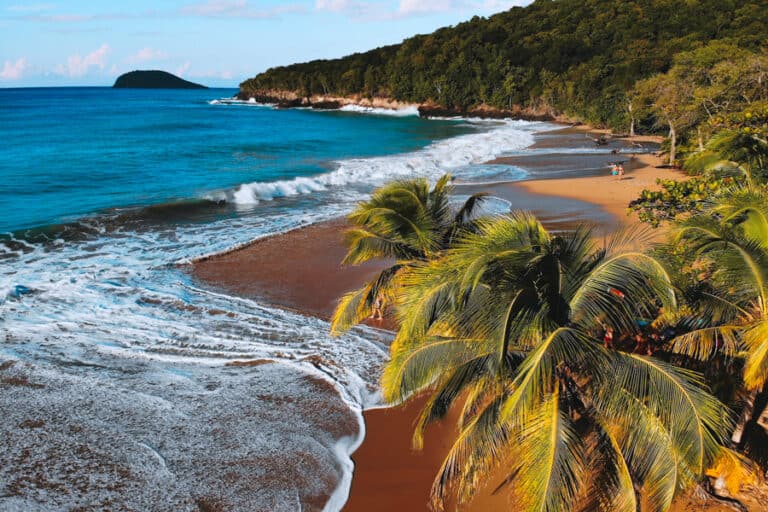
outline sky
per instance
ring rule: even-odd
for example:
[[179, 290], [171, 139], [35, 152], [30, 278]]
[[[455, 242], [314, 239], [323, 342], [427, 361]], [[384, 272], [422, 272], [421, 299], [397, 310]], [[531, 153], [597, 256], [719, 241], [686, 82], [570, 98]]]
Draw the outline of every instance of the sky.
[[487, 16], [516, 6], [529, 4], [532, 0], [134, 0], [127, 1], [43, 0], [0, 0], [0, 87], [59, 86], [92, 85], [109, 87], [121, 73], [137, 69], [162, 69], [210, 87], [236, 87], [243, 80], [271, 67], [320, 58], [334, 58], [400, 41], [415, 34], [422, 34], [469, 19], [474, 15]]

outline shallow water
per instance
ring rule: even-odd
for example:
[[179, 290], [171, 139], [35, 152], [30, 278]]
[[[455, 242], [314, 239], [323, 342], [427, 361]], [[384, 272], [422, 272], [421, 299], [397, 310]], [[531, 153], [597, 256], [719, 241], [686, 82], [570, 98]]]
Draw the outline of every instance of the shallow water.
[[[411, 115], [351, 112], [277, 111], [266, 107], [218, 101], [232, 91], [137, 91], [90, 88], [0, 90], [0, 134], [7, 143], [0, 149], [0, 232], [4, 232], [0, 246], [0, 361], [16, 362], [0, 371], [0, 408], [8, 414], [0, 429], [0, 509], [27, 510], [80, 506], [164, 510], [195, 510], [201, 500], [234, 509], [287, 510], [342, 507], [352, 474], [349, 455], [363, 436], [360, 409], [377, 404], [376, 382], [386, 355], [386, 334], [362, 328], [340, 339], [330, 339], [326, 322], [196, 287], [182, 267], [185, 262], [261, 237], [344, 214], [378, 185], [394, 178], [421, 176], [435, 178], [447, 170], [466, 180], [484, 177], [477, 164], [527, 147], [542, 124], [515, 122], [426, 121]], [[234, 361], [272, 361], [259, 366], [226, 366]], [[516, 169], [509, 178], [525, 177]], [[505, 202], [489, 202], [497, 210]]]

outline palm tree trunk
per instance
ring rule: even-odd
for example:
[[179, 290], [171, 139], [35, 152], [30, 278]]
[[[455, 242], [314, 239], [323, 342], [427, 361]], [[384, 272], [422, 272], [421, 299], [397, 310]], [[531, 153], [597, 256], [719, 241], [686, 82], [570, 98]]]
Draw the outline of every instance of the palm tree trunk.
[[757, 420], [757, 424], [761, 427], [768, 433], [768, 403], [761, 413]]
[[629, 133], [630, 137], [634, 137], [635, 135], [635, 119], [633, 113], [633, 107], [631, 99], [628, 103], [628, 110], [630, 117], [630, 128]]
[[738, 419], [733, 433], [731, 439], [733, 446], [737, 446], [740, 445], [746, 424], [752, 419], [756, 400], [758, 392], [757, 390], [751, 390], [747, 396], [741, 413]]
[[668, 118], [669, 130], [670, 144], [669, 161], [669, 165], [674, 166], [676, 157], [676, 147], [677, 141], [675, 128], [673, 122]]
[[704, 147], [703, 140], [700, 127], [697, 127], [697, 132], [698, 140], [699, 152], [704, 151]]

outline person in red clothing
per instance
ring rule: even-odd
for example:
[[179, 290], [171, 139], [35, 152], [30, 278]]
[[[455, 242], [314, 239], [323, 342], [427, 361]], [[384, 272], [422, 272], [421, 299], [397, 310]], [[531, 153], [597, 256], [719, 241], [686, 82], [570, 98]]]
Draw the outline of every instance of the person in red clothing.
[[614, 337], [614, 332], [612, 327], [608, 326], [605, 329], [605, 331], [603, 339], [605, 348], [613, 349], [614, 347], [613, 343]]

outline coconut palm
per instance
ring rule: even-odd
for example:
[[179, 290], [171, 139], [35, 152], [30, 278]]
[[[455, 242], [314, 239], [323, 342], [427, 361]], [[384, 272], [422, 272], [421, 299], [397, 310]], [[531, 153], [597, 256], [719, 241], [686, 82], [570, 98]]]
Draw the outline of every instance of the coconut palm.
[[343, 264], [358, 264], [374, 259], [389, 259], [397, 261], [360, 289], [344, 295], [334, 313], [332, 321], [332, 332], [337, 333], [348, 329], [370, 315], [375, 301], [379, 295], [391, 299], [393, 287], [397, 275], [412, 262], [425, 261], [434, 257], [451, 244], [462, 230], [471, 229], [476, 210], [486, 194], [478, 193], [471, 196], [458, 208], [452, 207], [450, 197], [452, 191], [451, 176], [446, 174], [439, 179], [431, 190], [428, 180], [424, 178], [392, 182], [376, 190], [370, 199], [359, 203], [357, 207], [347, 218], [355, 226], [345, 233], [349, 249]]
[[706, 273], [706, 283], [699, 285], [694, 312], [688, 324], [691, 330], [675, 339], [674, 350], [691, 357], [706, 359], [718, 355], [741, 358], [744, 362], [743, 383], [747, 393], [743, 410], [731, 439], [734, 445], [741, 443], [744, 427], [752, 417], [755, 399], [768, 380], [768, 191], [762, 186], [750, 186], [722, 196], [702, 214], [677, 224], [675, 246], [682, 250], [684, 261], [698, 272]]
[[722, 405], [706, 392], [698, 375], [650, 357], [609, 350], [595, 337], [603, 321], [622, 333], [636, 330], [636, 318], [655, 314], [659, 302], [670, 309], [675, 300], [668, 275], [657, 261], [640, 252], [625, 249], [641, 235], [637, 232], [614, 236], [603, 248], [597, 246], [589, 229], [554, 237], [531, 214], [517, 213], [507, 217], [479, 221], [475, 232], [462, 233], [456, 243], [439, 258], [414, 264], [399, 278], [397, 300], [400, 326], [381, 382], [385, 399], [394, 404], [426, 391], [428, 399], [416, 426], [414, 445], [421, 446], [426, 425], [443, 417], [453, 404], [463, 404], [456, 439], [437, 476], [432, 491], [432, 505], [440, 509], [449, 496], [468, 501], [493, 468], [502, 468], [508, 476], [496, 488], [510, 491], [519, 510], [547, 511], [579, 509], [633, 511], [639, 508], [640, 489], [650, 510], [666, 510], [677, 492], [698, 480], [720, 449], [718, 444], [726, 427]]

